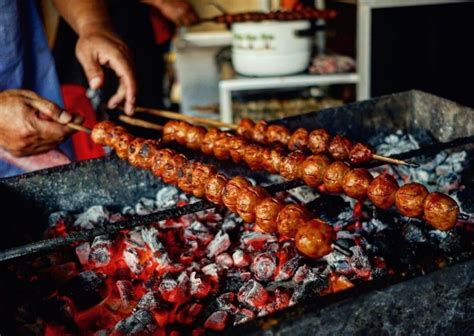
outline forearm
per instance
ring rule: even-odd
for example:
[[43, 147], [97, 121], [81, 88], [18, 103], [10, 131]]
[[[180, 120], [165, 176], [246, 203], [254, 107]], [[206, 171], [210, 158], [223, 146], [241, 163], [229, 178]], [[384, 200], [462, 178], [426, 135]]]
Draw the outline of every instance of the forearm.
[[113, 30], [104, 0], [52, 0], [55, 6], [60, 14], [68, 23], [79, 36], [87, 34], [92, 30], [100, 29]]

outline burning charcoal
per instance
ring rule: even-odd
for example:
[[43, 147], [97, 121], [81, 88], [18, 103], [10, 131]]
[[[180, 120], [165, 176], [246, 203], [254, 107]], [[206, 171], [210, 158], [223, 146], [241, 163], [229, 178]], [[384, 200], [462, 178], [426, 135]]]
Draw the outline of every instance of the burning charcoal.
[[432, 230], [428, 232], [430, 237], [430, 242], [435, 249], [440, 250], [449, 255], [459, 252], [462, 248], [462, 236], [456, 230], [446, 231]]
[[256, 280], [263, 281], [269, 281], [274, 275], [277, 266], [276, 261], [274, 256], [268, 253], [260, 253], [254, 258], [250, 268], [253, 273]]
[[153, 315], [149, 312], [145, 310], [138, 310], [132, 315], [124, 319], [115, 325], [114, 331], [126, 335], [139, 335], [152, 333], [157, 327], [154, 320]]
[[159, 302], [160, 300], [157, 294], [153, 292], [148, 292], [142, 296], [137, 305], [135, 309], [142, 310], [152, 310], [158, 307], [159, 306]]
[[75, 248], [76, 254], [78, 258], [80, 263], [83, 265], [87, 265], [89, 262], [89, 258], [91, 250], [90, 244], [87, 242], [86, 242], [79, 245]]
[[116, 285], [120, 298], [124, 305], [129, 306], [130, 302], [134, 300], [133, 286], [131, 282], [127, 280], [117, 280]]
[[177, 188], [171, 186], [167, 186], [162, 188], [157, 192], [156, 197], [156, 203], [158, 207], [158, 208], [162, 208], [174, 206], [179, 198], [179, 192]]
[[182, 276], [176, 280], [171, 277], [165, 277], [159, 285], [158, 289], [161, 294], [163, 299], [169, 302], [177, 303], [181, 303], [187, 295], [186, 296], [187, 286], [185, 282], [189, 283], [189, 279], [184, 272], [185, 277]]
[[84, 309], [97, 304], [104, 299], [106, 287], [102, 277], [93, 271], [84, 271], [74, 278], [67, 282], [61, 290], [61, 294], [69, 296], [74, 302], [79, 309]]
[[112, 243], [108, 236], [104, 235], [95, 237], [93, 242], [91, 246], [91, 251], [89, 261], [94, 264], [95, 267], [102, 267], [108, 265], [111, 259], [111, 254], [110, 250]]
[[136, 215], [136, 212], [134, 208], [130, 206], [126, 206], [122, 209], [121, 213], [126, 216], [131, 216]]
[[315, 295], [319, 295], [319, 293], [327, 287], [327, 280], [317, 275], [317, 277], [313, 279], [307, 279], [296, 286], [292, 296], [289, 303], [289, 307], [297, 303], [302, 299], [307, 297], [311, 297]]
[[219, 281], [218, 266], [214, 263], [206, 265], [202, 268], [202, 272], [209, 277], [212, 281], [217, 282]]
[[132, 247], [137, 248], [143, 249], [145, 246], [145, 242], [142, 235], [142, 227], [137, 227], [127, 232], [125, 242], [127, 245]]
[[207, 277], [202, 275], [197, 275], [197, 273], [196, 272], [192, 272], [190, 278], [190, 294], [197, 299], [202, 299], [208, 295], [211, 289], [211, 284]]
[[252, 273], [250, 272], [240, 272], [240, 279], [243, 281], [250, 281], [248, 280], [252, 279]]
[[226, 216], [222, 225], [222, 229], [225, 233], [232, 234], [236, 232], [241, 226], [241, 221], [237, 220], [238, 219], [234, 216]]
[[83, 213], [77, 216], [77, 217], [73, 224], [75, 228], [80, 229], [93, 229], [97, 225], [102, 225], [108, 222], [110, 215], [109, 211], [105, 207], [101, 206], [93, 206]]
[[176, 317], [177, 322], [182, 323], [180, 324], [188, 325], [194, 323], [194, 322], [196, 318], [202, 310], [203, 308], [202, 304], [196, 303], [190, 303], [182, 306], [178, 311]]
[[153, 252], [161, 251], [165, 250], [163, 245], [159, 239], [159, 234], [157, 229], [153, 227], [147, 228], [148, 227], [145, 227], [141, 228], [141, 233], [143, 241], [144, 241]]
[[[333, 252], [325, 256], [324, 258], [333, 270], [339, 274], [352, 275], [354, 272], [353, 268], [351, 265], [349, 260], [345, 254], [340, 253], [336, 251]], [[352, 256], [352, 252], [350, 249], [349, 251]]]
[[141, 198], [137, 204], [136, 203], [135, 210], [137, 215], [147, 215], [151, 213], [158, 211], [158, 207], [155, 201], [156, 200], [145, 198]]
[[441, 187], [439, 190], [440, 192], [449, 193], [452, 191], [455, 191], [459, 189], [461, 185], [461, 176], [456, 173], [452, 172], [448, 173], [448, 174], [441, 176], [436, 180], [436, 184]]
[[228, 234], [223, 232], [224, 231], [219, 231], [215, 236], [215, 238], [211, 241], [207, 247], [207, 255], [210, 259], [211, 258], [225, 251], [229, 248], [231, 244], [230, 239]]
[[238, 300], [241, 302], [249, 305], [256, 308], [261, 307], [265, 304], [268, 298], [268, 293], [262, 285], [258, 282], [254, 280], [250, 280], [241, 287], [238, 293]]
[[199, 212], [195, 214], [198, 221], [205, 223], [209, 227], [214, 228], [218, 226], [218, 225], [222, 223], [223, 218], [221, 214], [215, 212], [215, 209], [211, 209]]
[[314, 200], [318, 197], [319, 197], [318, 193], [315, 192], [314, 189], [307, 186], [302, 186], [300, 187], [287, 190], [289, 194], [293, 197], [299, 202], [305, 204], [306, 204]]
[[255, 318], [255, 313], [249, 309], [243, 308], [238, 311], [235, 316], [234, 325], [235, 325], [247, 322]]
[[227, 292], [220, 295], [217, 299], [217, 303], [220, 310], [228, 311], [233, 314], [238, 311], [238, 308], [232, 303], [235, 302], [235, 294], [231, 292]]
[[276, 288], [274, 293], [275, 299], [275, 308], [276, 310], [280, 310], [285, 308], [289, 305], [291, 297], [290, 291], [282, 288]]
[[63, 222], [66, 226], [67, 228], [71, 224], [73, 219], [71, 214], [65, 211], [60, 211], [52, 213], [51, 213], [48, 218], [48, 227], [52, 227], [56, 226], [59, 222]]
[[131, 247], [127, 247], [123, 252], [123, 258], [126, 264], [129, 268], [132, 273], [137, 274], [138, 274], [142, 272], [144, 268], [140, 263], [139, 255], [138, 254], [137, 250]]
[[231, 256], [227, 253], [221, 253], [223, 254], [219, 254], [216, 258], [216, 263], [222, 268], [227, 269], [232, 267], [233, 265], [233, 260]]
[[72, 325], [74, 322], [73, 317], [74, 319], [75, 308], [73, 303], [68, 298], [55, 296], [46, 300], [40, 307], [41, 315], [46, 321], [51, 322], [59, 323], [67, 325]]
[[402, 233], [403, 237], [407, 242], [412, 243], [422, 244], [427, 243], [428, 239], [427, 237], [421, 228], [417, 225], [411, 221], [405, 225], [404, 226], [402, 230]]
[[371, 280], [372, 278], [371, 269], [371, 265], [369, 260], [367, 256], [360, 246], [354, 246], [349, 249], [352, 251], [353, 255], [350, 259], [350, 263], [354, 270], [357, 277], [364, 280]]
[[246, 267], [250, 264], [251, 260], [251, 258], [248, 254], [243, 251], [239, 249], [237, 249], [232, 255], [233, 262], [235, 266], [241, 268]]
[[301, 260], [301, 257], [297, 256], [294, 257], [288, 260], [280, 267], [276, 277], [275, 278], [276, 281], [284, 281], [289, 279], [293, 277], [297, 269]]
[[184, 230], [184, 239], [187, 241], [193, 240], [197, 240], [200, 244], [205, 245], [209, 244], [210, 241], [214, 238], [212, 234], [210, 233], [208, 228], [200, 222], [198, 221], [194, 221], [193, 223]]
[[228, 318], [228, 313], [224, 311], [216, 311], [209, 316], [205, 322], [204, 327], [207, 329], [209, 329], [217, 331], [221, 331], [225, 328]]
[[277, 241], [276, 237], [274, 235], [257, 232], [246, 232], [242, 235], [241, 240], [244, 244], [247, 250], [251, 252], [262, 250], [266, 243], [269, 243]]

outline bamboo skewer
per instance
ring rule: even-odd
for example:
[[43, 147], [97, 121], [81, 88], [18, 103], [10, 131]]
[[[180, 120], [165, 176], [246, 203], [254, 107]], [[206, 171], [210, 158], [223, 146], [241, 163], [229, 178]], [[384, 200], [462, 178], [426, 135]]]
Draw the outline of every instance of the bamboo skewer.
[[86, 133], [91, 134], [91, 129], [78, 124], [72, 123], [68, 123], [67, 125], [68, 127], [77, 131], [81, 131]]
[[163, 128], [163, 126], [150, 122], [144, 120], [138, 119], [123, 115], [120, 115], [118, 119], [130, 125], [150, 129], [161, 131]]

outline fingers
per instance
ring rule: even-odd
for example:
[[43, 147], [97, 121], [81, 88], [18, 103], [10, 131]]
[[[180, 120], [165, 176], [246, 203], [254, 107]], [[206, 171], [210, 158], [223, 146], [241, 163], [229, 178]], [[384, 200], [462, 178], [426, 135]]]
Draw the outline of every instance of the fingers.
[[27, 98], [27, 104], [39, 112], [38, 116], [44, 120], [53, 120], [61, 124], [66, 124], [72, 121], [74, 117], [67, 112], [62, 110], [54, 103], [39, 96], [34, 92], [23, 90], [25, 91], [21, 91], [21, 95]]
[[117, 107], [121, 102], [125, 100], [124, 109], [125, 113], [129, 115], [133, 115], [134, 111], [136, 95], [136, 83], [133, 70], [130, 65], [132, 63], [122, 55], [116, 55], [115, 57], [111, 57], [108, 62], [110, 67], [116, 74], [119, 79], [120, 83], [117, 91], [114, 96], [110, 99], [108, 103], [108, 107], [112, 109]]
[[88, 47], [78, 42], [76, 51], [76, 55], [83, 69], [88, 80], [89, 86], [91, 89], [96, 90], [103, 85], [104, 75], [101, 65], [98, 60], [98, 55], [94, 54], [96, 53]]

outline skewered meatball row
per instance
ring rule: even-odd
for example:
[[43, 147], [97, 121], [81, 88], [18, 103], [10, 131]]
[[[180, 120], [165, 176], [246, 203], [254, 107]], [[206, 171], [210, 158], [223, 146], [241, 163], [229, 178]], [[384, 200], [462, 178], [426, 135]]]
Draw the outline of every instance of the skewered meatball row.
[[291, 11], [276, 11], [268, 13], [256, 12], [250, 12], [234, 14], [225, 14], [214, 17], [213, 20], [218, 23], [230, 24], [240, 22], [256, 21], [257, 22], [267, 20], [289, 21], [292, 20], [304, 20], [327, 19], [331, 19], [336, 16], [336, 12], [333, 10], [320, 10], [309, 7], [307, 8]]
[[[312, 219], [309, 213], [302, 205], [292, 204], [287, 204], [280, 200], [273, 197], [263, 188], [253, 185], [243, 177], [237, 176], [230, 179], [218, 172], [214, 166], [191, 160], [171, 149], [159, 148], [159, 142], [126, 136], [126, 130], [109, 122], [101, 122], [94, 127], [91, 138], [98, 144], [110, 146], [116, 150], [122, 150], [125, 146], [119, 139], [127, 139], [129, 146], [128, 150], [122, 152], [120, 157], [129, 161], [133, 165], [141, 168], [150, 170], [166, 183], [175, 185], [185, 192], [201, 198], [205, 197], [210, 201], [219, 205], [224, 205], [231, 211], [238, 214], [245, 222], [255, 222], [259, 228], [266, 232], [276, 232], [290, 238], [294, 238], [296, 247], [301, 253], [311, 258], [319, 258], [331, 252], [335, 234], [331, 226], [319, 219]], [[187, 136], [181, 135], [181, 140]]]
[[340, 135], [332, 137], [325, 129], [316, 129], [310, 132], [303, 128], [299, 128], [292, 133], [285, 127], [281, 125], [269, 125], [264, 121], [260, 121], [256, 123], [249, 119], [245, 118], [241, 120], [236, 133], [247, 139], [262, 144], [278, 144], [287, 147], [290, 151], [299, 150], [308, 150], [315, 154], [330, 154], [334, 159], [338, 160], [349, 161], [354, 164], [359, 164], [368, 162], [372, 159], [373, 151], [370, 147], [361, 143], [354, 144], [347, 138]]

